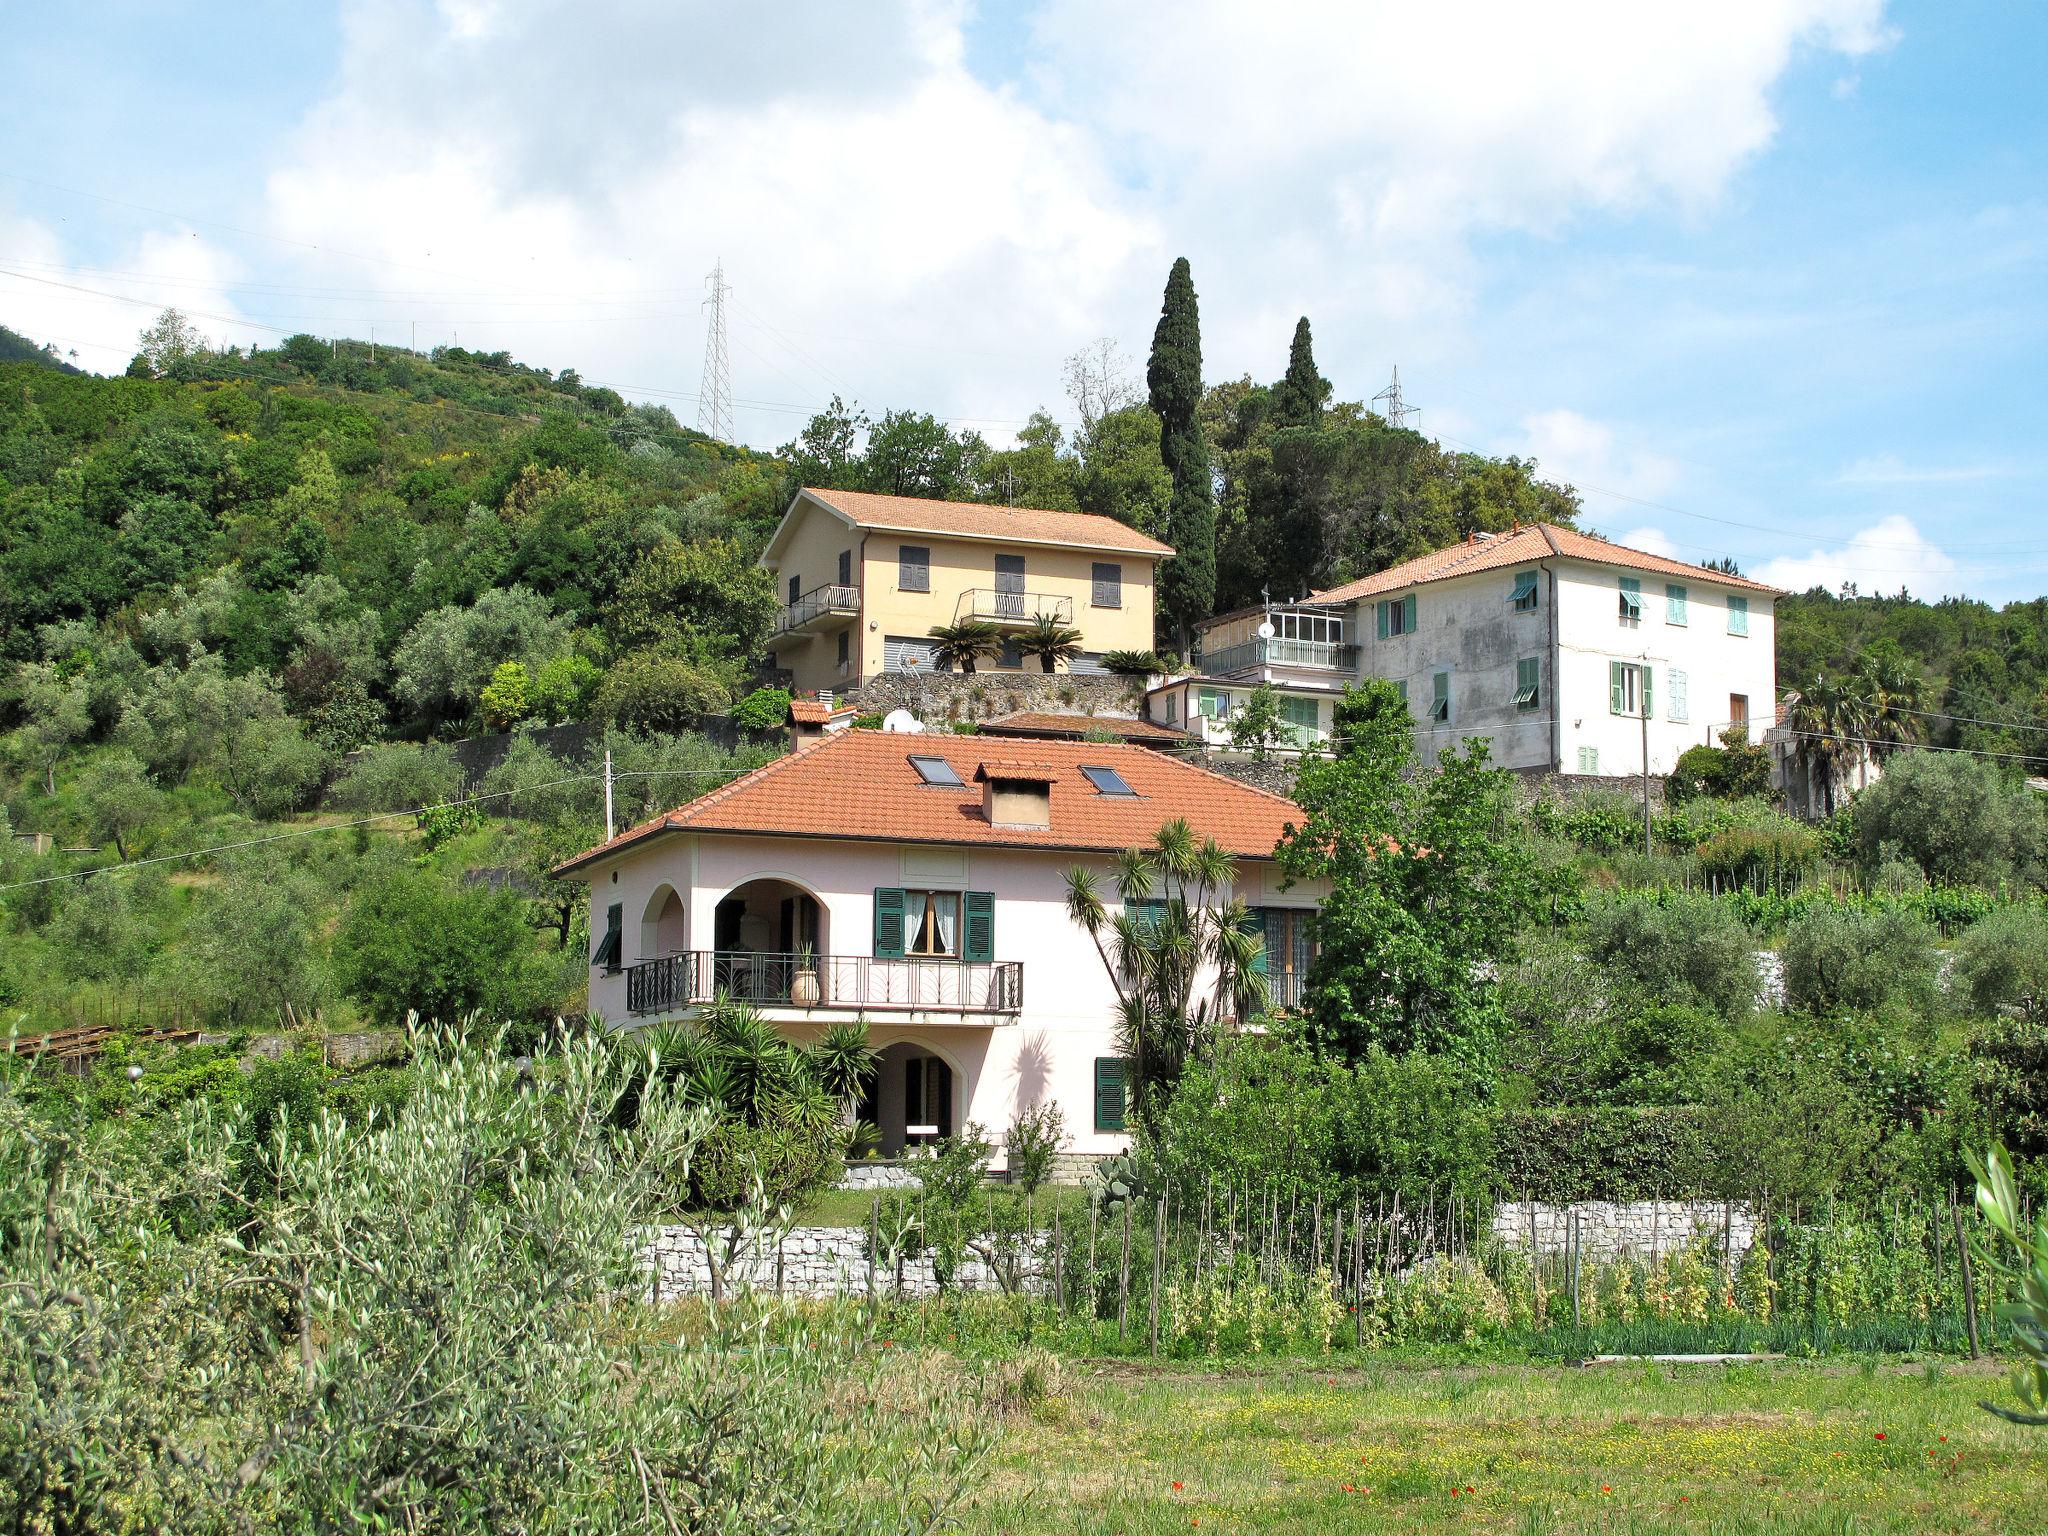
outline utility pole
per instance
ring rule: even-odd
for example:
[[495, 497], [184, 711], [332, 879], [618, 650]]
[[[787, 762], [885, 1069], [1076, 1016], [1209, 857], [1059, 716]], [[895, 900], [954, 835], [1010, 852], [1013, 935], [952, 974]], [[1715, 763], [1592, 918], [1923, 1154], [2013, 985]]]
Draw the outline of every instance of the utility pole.
[[1404, 404], [1397, 364], [1393, 369], [1391, 384], [1372, 398], [1375, 405], [1385, 402], [1381, 414], [1390, 427], [1398, 429], [1408, 425], [1409, 418], [1419, 416], [1420, 408]]
[[721, 257], [706, 280], [711, 292], [703, 305], [709, 312], [697, 422], [699, 430], [722, 442], [732, 442], [734, 435], [725, 299], [730, 290], [723, 278]]
[[612, 753], [607, 745], [604, 756], [603, 778], [605, 832], [608, 843], [614, 835], [614, 779]]
[[1649, 656], [1646, 648], [1643, 655], [1639, 677], [1638, 701], [1641, 735], [1641, 783], [1643, 826], [1643, 849], [1646, 856], [1652, 854], [1652, 816], [1650, 798], [1648, 731], [1651, 698]]

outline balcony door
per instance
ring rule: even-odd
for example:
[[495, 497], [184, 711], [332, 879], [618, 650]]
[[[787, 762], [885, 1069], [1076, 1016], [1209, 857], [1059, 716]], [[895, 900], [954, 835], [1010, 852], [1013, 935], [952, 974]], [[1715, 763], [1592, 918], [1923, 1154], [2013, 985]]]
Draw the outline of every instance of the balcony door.
[[1025, 615], [1025, 589], [1026, 567], [1025, 557], [999, 554], [995, 558], [995, 577], [996, 611], [999, 617], [1006, 619], [1022, 619]]

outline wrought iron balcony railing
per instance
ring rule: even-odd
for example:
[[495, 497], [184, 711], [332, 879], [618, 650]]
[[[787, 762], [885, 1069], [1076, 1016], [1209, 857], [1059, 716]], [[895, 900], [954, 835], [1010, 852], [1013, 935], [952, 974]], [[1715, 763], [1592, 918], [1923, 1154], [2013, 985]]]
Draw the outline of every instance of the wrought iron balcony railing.
[[658, 1013], [711, 1002], [720, 995], [765, 1006], [857, 1011], [919, 1011], [1008, 1014], [1022, 1008], [1022, 963], [800, 954], [783, 952], [690, 951], [638, 963], [626, 970], [628, 1011], [634, 1014]]
[[962, 592], [956, 603], [955, 622], [980, 621], [1004, 625], [1032, 625], [1044, 616], [1069, 627], [1073, 621], [1073, 598], [1064, 595], [985, 588], [971, 588]]
[[778, 634], [800, 630], [826, 619], [849, 619], [857, 617], [860, 611], [859, 593], [855, 586], [841, 584], [826, 584], [801, 595], [796, 601], [783, 605], [779, 612], [776, 628]]

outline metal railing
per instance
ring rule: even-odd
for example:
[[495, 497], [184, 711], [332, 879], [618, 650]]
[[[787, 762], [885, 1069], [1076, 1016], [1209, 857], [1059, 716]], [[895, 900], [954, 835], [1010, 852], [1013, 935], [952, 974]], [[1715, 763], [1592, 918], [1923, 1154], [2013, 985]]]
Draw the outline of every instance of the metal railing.
[[1276, 1011], [1298, 1011], [1302, 1005], [1305, 992], [1306, 973], [1299, 971], [1268, 973], [1266, 979], [1269, 1006]]
[[1047, 616], [1061, 625], [1071, 625], [1073, 620], [1073, 598], [1064, 595], [985, 588], [970, 588], [962, 592], [956, 603], [955, 622], [980, 621], [1029, 624]]
[[1226, 676], [1262, 665], [1278, 665], [1355, 672], [1358, 660], [1358, 648], [1356, 644], [1275, 637], [1270, 640], [1254, 640], [1212, 651], [1199, 651], [1194, 661], [1201, 672], [1213, 676]]
[[780, 608], [776, 628], [776, 633], [785, 633], [802, 627], [825, 615], [856, 617], [860, 610], [859, 593], [855, 586], [834, 583], [817, 587]]
[[709, 1002], [720, 995], [765, 1006], [832, 1009], [1015, 1013], [1022, 1008], [1022, 963], [800, 954], [782, 952], [690, 951], [641, 962], [627, 968], [627, 1010], [634, 1014], [656, 1013]]

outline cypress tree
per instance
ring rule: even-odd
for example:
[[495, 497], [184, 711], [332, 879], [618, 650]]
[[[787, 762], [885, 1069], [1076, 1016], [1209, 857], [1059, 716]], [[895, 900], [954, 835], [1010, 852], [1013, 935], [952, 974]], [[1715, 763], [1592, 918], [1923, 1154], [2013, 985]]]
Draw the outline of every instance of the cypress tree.
[[1313, 426], [1334, 390], [1332, 384], [1320, 375], [1313, 356], [1310, 322], [1305, 315], [1298, 320], [1292, 339], [1286, 373], [1272, 391], [1274, 421], [1280, 426]]
[[1184, 649], [1188, 646], [1195, 622], [1212, 614], [1216, 588], [1216, 513], [1208, 450], [1197, 412], [1203, 395], [1198, 305], [1188, 261], [1183, 256], [1171, 268], [1147, 369], [1151, 407], [1161, 420], [1161, 457], [1174, 485], [1166, 539], [1177, 551], [1160, 569], [1161, 604]]

